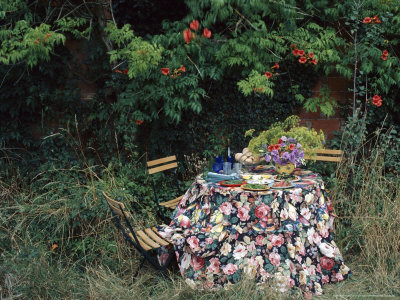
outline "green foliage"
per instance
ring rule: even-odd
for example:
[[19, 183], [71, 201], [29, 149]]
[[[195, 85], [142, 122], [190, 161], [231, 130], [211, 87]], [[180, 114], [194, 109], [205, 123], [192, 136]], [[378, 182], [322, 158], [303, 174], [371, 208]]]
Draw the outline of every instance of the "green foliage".
[[304, 101], [303, 99], [299, 100], [304, 103], [304, 107], [307, 111], [316, 112], [318, 108], [321, 110], [321, 113], [328, 117], [332, 117], [335, 113], [335, 109], [337, 106], [336, 100], [332, 97], [330, 95], [330, 91], [328, 87], [326, 86], [322, 86], [317, 97], [308, 98], [308, 99]]
[[[81, 17], [72, 18], [70, 17], [65, 17], [55, 21], [55, 23], [59, 28], [60, 32], [71, 33], [76, 39], [80, 39], [84, 38], [89, 39], [92, 32], [93, 31], [92, 24], [88, 19]], [[89, 25], [85, 28], [84, 27], [85, 25]]]
[[319, 134], [313, 129], [309, 129], [306, 127], [299, 126], [300, 119], [296, 116], [289, 116], [286, 120], [282, 122], [278, 122], [271, 125], [268, 130], [262, 131], [257, 137], [253, 137], [250, 141], [248, 146], [250, 151], [255, 154], [259, 154], [259, 151], [265, 144], [268, 145], [276, 144], [279, 138], [283, 136], [295, 138], [302, 146], [306, 154], [312, 154], [314, 149], [322, 147], [322, 142], [324, 142], [324, 136], [322, 130]]
[[55, 46], [61, 43], [65, 43], [65, 36], [50, 30], [50, 25], [45, 24], [43, 23], [36, 27], [32, 28], [30, 24], [24, 20], [16, 22], [12, 28], [8, 28], [4, 30], [0, 30], [0, 41], [1, 45], [0, 54], [0, 61], [4, 64], [14, 64], [22, 61], [30, 67], [34, 67], [40, 62], [50, 60], [50, 55]]
[[129, 24], [125, 25], [119, 30], [113, 23], [109, 23], [106, 29], [109, 39], [122, 49], [116, 49], [109, 52], [111, 63], [119, 62], [124, 63], [128, 66], [129, 71], [128, 74], [129, 78], [134, 78], [145, 72], [154, 70], [161, 60], [163, 48], [156, 44], [152, 44], [139, 37], [136, 37], [131, 29]]
[[250, 74], [247, 80], [242, 80], [238, 82], [239, 89], [240, 89], [242, 93], [246, 96], [250, 95], [253, 91], [258, 90], [260, 90], [260, 93], [263, 93], [270, 97], [274, 96], [273, 95], [273, 91], [272, 87], [274, 86], [273, 82], [268, 79], [265, 75], [260, 74], [253, 70]]

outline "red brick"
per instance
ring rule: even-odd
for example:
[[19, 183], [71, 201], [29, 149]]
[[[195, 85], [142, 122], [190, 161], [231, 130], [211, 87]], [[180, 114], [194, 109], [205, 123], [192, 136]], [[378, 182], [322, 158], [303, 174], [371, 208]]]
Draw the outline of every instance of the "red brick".
[[346, 91], [347, 93], [350, 83], [351, 85], [351, 82], [345, 78], [341, 77], [328, 77], [328, 87], [329, 87], [331, 91]]

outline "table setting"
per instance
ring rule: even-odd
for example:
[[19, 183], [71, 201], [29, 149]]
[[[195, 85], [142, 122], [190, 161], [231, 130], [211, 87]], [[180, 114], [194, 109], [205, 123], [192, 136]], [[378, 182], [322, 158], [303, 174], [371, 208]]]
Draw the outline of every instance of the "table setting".
[[262, 155], [266, 163], [274, 162], [275, 165], [250, 164], [243, 167], [237, 158], [238, 164], [229, 171], [216, 172], [212, 171], [199, 174], [189, 188], [171, 216], [171, 223], [157, 228], [161, 235], [172, 243], [176, 256], [181, 274], [189, 286], [200, 289], [211, 289], [226, 288], [246, 278], [253, 280], [260, 286], [267, 283], [272, 285], [280, 292], [292, 292], [298, 288], [303, 293], [322, 294], [322, 284], [339, 282], [351, 275], [350, 269], [344, 264], [342, 255], [334, 240], [334, 217], [332, 204], [328, 196], [322, 177], [318, 174], [300, 167], [304, 162], [300, 144], [293, 146], [295, 139], [284, 141], [279, 139], [278, 143], [283, 150], [293, 148], [287, 151], [288, 155], [280, 153], [277, 146], [273, 149], [269, 146]]

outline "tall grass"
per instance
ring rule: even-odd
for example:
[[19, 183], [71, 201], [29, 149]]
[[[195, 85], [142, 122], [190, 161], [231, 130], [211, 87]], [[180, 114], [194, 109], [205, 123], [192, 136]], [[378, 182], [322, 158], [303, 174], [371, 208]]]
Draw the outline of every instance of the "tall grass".
[[385, 143], [387, 136], [378, 132], [375, 136], [363, 143], [351, 153], [345, 159], [339, 166], [336, 174], [337, 180], [332, 195], [333, 204], [339, 217], [336, 223], [339, 244], [341, 249], [355, 260], [353, 264], [357, 265], [361, 272], [368, 274], [367, 280], [370, 284], [370, 289], [379, 289], [387, 293], [400, 295], [400, 177], [385, 173], [386, 168], [385, 163], [386, 150]]

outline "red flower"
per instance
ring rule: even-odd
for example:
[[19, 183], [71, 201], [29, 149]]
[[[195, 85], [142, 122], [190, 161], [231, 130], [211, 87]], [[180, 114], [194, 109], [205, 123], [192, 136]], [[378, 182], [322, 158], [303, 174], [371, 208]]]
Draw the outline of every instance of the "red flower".
[[207, 38], [211, 38], [211, 33], [212, 35], [211, 31], [206, 28], [204, 28], [203, 32], [203, 36]]
[[301, 63], [306, 63], [307, 61], [308, 60], [304, 57], [300, 57], [300, 59], [298, 61]]
[[390, 53], [386, 50], [383, 50], [382, 53], [383, 56], [388, 56], [389, 54]]
[[370, 17], [365, 17], [363, 21], [363, 23], [368, 24], [366, 23], [371, 23], [371, 21], [372, 21]]
[[124, 69], [123, 72], [123, 74], [128, 74], [129, 69]]
[[274, 144], [274, 150], [275, 150], [279, 151], [280, 149], [280, 144], [276, 144], [275, 146]]
[[299, 50], [295, 48], [292, 52], [293, 55], [296, 56], [300, 54], [298, 52]]
[[169, 68], [161, 68], [161, 71], [163, 75], [168, 75], [170, 71]]
[[190, 24], [190, 28], [195, 31], [197, 31], [199, 27], [199, 21], [195, 20], [193, 20]]
[[181, 65], [180, 69], [182, 72], [186, 72], [186, 68], [182, 65]]
[[198, 257], [194, 255], [192, 255], [192, 258], [190, 264], [192, 267], [194, 271], [199, 270], [204, 266], [205, 260], [204, 258]]
[[272, 66], [272, 70], [274, 68], [279, 69], [279, 67], [280, 67], [278, 63], [275, 62], [274, 66]]
[[267, 217], [271, 209], [270, 208], [270, 207], [263, 203], [256, 207], [255, 212], [255, 216], [259, 219], [267, 221]]
[[378, 95], [374, 95], [373, 100], [377, 101], [382, 99], [381, 98], [379, 95]]
[[303, 56], [305, 53], [305, 51], [303, 50], [298, 50], [298, 54], [301, 56]]
[[317, 63], [317, 59], [313, 59], [310, 63], [314, 64], [315, 66]]
[[388, 57], [383, 55], [381, 57], [382, 60], [386, 61]]
[[278, 140], [278, 144], [281, 144], [283, 141], [280, 137]]
[[309, 58], [313, 58], [314, 57], [314, 53], [312, 52], [311, 52], [308, 54]]
[[330, 270], [334, 267], [335, 263], [334, 260], [325, 256], [323, 256], [320, 260], [321, 267], [326, 270]]
[[136, 120], [136, 124], [139, 125], [141, 125], [143, 122], [143, 120]]
[[290, 144], [289, 147], [290, 150], [294, 150], [295, 149], [295, 145], [294, 144]]
[[37, 44], [39, 44], [41, 43], [37, 40], [33, 41]]
[[192, 38], [192, 33], [190, 29], [185, 29], [183, 32], [184, 40], [185, 38], [186, 43], [190, 43], [190, 42]]
[[270, 152], [274, 150], [274, 145], [270, 145], [268, 148], [269, 153]]
[[266, 73], [265, 71], [265, 75], [269, 80], [272, 76], [272, 73], [271, 73], [267, 71]]
[[373, 106], [374, 104], [375, 106], [380, 107], [382, 104], [382, 100], [380, 96], [378, 95], [374, 95], [374, 97], [372, 99]]
[[381, 23], [381, 21], [377, 15], [376, 15], [372, 18], [374, 21], [374, 23]]

